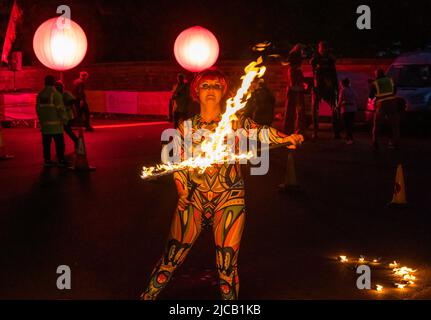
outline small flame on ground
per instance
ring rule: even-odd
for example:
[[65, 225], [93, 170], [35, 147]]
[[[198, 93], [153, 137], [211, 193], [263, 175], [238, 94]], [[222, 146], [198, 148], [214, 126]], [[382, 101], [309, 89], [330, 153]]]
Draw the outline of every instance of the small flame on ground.
[[409, 274], [414, 273], [418, 270], [414, 270], [411, 268], [404, 266], [405, 267], [398, 268], [394, 268], [393, 271], [396, 276], [399, 276], [404, 277], [406, 275], [411, 275]]
[[[413, 269], [407, 266], [399, 267], [398, 268], [399, 264], [396, 260], [391, 263], [389, 263], [389, 267], [392, 269], [393, 275], [396, 279], [397, 282], [394, 282], [395, 287], [399, 289], [404, 289], [410, 285], [415, 285], [416, 276], [412, 274], [418, 271], [417, 269]], [[348, 258], [344, 254], [337, 257], [343, 263], [348, 262]], [[382, 285], [376, 284], [376, 291], [382, 292], [384, 288]], [[365, 258], [362, 254], [358, 259], [359, 262], [365, 262]], [[381, 258], [376, 259], [371, 259], [372, 263], [380, 263]]]
[[416, 277], [413, 275], [407, 274], [403, 276], [403, 279], [407, 281], [411, 281], [416, 280]]
[[404, 266], [405, 267], [398, 268], [394, 268], [393, 271], [394, 275], [402, 280], [403, 283], [395, 283], [396, 287], [402, 289], [408, 285], [412, 285], [416, 282], [413, 281], [416, 280], [416, 276], [413, 275], [417, 270]]
[[339, 256], [340, 261], [343, 262], [348, 262], [348, 260], [347, 256]]
[[404, 289], [406, 285], [404, 284], [396, 283], [394, 284], [398, 287], [396, 288], [403, 289]]

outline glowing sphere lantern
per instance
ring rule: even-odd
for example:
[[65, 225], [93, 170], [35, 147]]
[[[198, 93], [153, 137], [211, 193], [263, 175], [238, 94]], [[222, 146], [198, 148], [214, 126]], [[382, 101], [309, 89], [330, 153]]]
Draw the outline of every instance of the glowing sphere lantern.
[[208, 30], [199, 26], [196, 26], [189, 28], [180, 33], [175, 42], [174, 49], [175, 58], [182, 67], [192, 72], [199, 72], [212, 66], [217, 60], [219, 53], [219, 46], [216, 37]]
[[41, 24], [34, 34], [33, 41], [33, 48], [36, 55], [40, 62], [50, 69], [61, 71], [67, 70], [76, 67], [83, 59], [87, 50], [87, 39], [85, 33], [79, 25], [70, 19], [57, 17], [48, 20]]

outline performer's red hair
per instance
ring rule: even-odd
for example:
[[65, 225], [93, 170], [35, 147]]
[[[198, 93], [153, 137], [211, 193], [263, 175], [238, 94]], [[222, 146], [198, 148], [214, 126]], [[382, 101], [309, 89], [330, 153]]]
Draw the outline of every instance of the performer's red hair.
[[190, 93], [193, 99], [194, 100], [199, 102], [199, 98], [198, 94], [199, 86], [203, 81], [208, 80], [218, 80], [222, 86], [223, 87], [222, 92], [224, 98], [228, 90], [228, 84], [227, 77], [219, 70], [215, 68], [211, 68], [203, 71], [202, 71], [195, 76], [190, 86]]

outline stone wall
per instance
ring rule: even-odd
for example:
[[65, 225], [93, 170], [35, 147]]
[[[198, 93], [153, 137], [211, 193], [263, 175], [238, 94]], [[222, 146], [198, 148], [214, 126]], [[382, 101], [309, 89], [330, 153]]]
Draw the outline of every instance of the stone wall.
[[[109, 90], [130, 91], [170, 91], [176, 80], [177, 73], [184, 72], [176, 63], [169, 61], [159, 62], [136, 62], [106, 63], [83, 66], [63, 73], [66, 86], [70, 88], [73, 80], [77, 77], [80, 70], [85, 70], [89, 72], [90, 76], [87, 86], [87, 90], [100, 90], [105, 91]], [[20, 71], [15, 73], [15, 82], [13, 72], [4, 68], [0, 68], [0, 91], [11, 90], [15, 87], [19, 90], [36, 92], [42, 88], [44, 78], [48, 73], [60, 78], [60, 73], [48, 69], [42, 66], [27, 67]], [[374, 70], [378, 67], [388, 68], [391, 60], [359, 59], [344, 59], [338, 61], [337, 67], [340, 78], [347, 76], [351, 78], [353, 86], [363, 95], [367, 89], [366, 78], [371, 78]], [[269, 63], [265, 77], [268, 85], [273, 91], [276, 97], [277, 107], [281, 107], [284, 103], [285, 97], [287, 68], [277, 63]], [[218, 65], [234, 82], [238, 82], [239, 78], [243, 73], [243, 69], [249, 61], [221, 61]], [[311, 70], [310, 65], [304, 64], [303, 68], [305, 76], [311, 76]], [[186, 73], [190, 80], [194, 74]], [[366, 98], [362, 97], [362, 101]]]

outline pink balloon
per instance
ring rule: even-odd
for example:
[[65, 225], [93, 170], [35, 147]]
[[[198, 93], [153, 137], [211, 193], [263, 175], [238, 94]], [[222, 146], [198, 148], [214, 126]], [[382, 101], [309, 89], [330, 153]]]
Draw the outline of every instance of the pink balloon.
[[192, 72], [198, 72], [211, 67], [217, 60], [219, 53], [219, 46], [216, 37], [208, 30], [199, 26], [196, 26], [189, 28], [180, 33], [175, 42], [174, 49], [175, 58], [182, 67]]
[[56, 17], [48, 20], [41, 24], [34, 34], [33, 43], [33, 48], [36, 55], [40, 62], [50, 69], [61, 71], [72, 69], [80, 63], [85, 56], [87, 49], [87, 39], [85, 33], [79, 25], [70, 19], [60, 17]]

